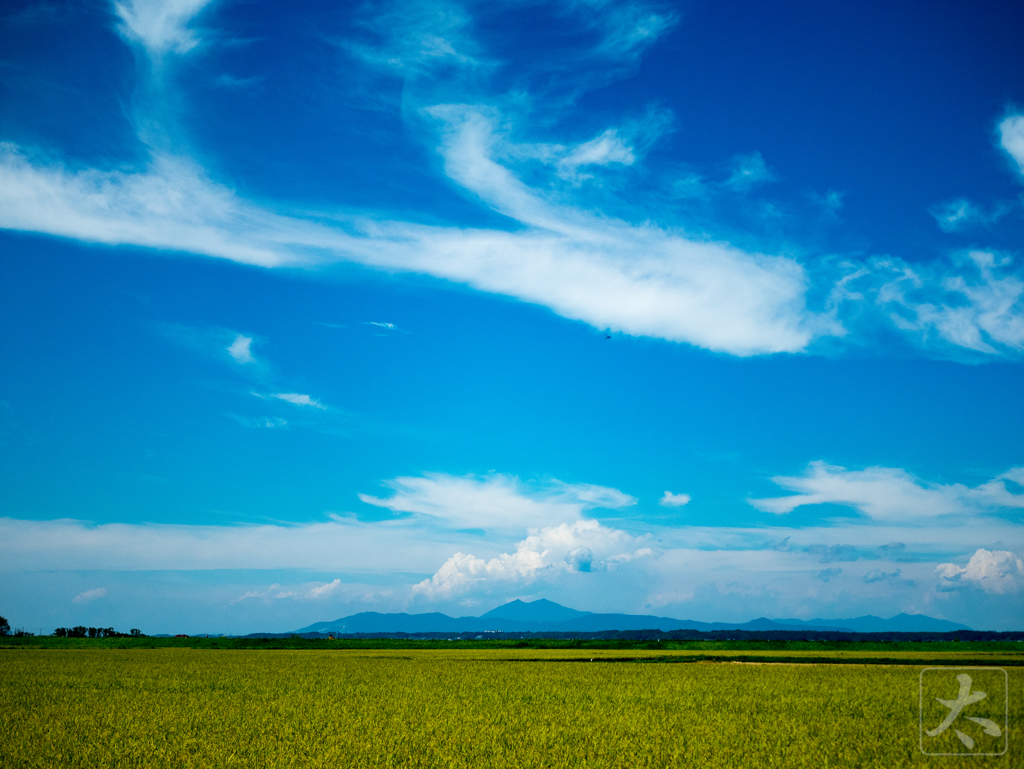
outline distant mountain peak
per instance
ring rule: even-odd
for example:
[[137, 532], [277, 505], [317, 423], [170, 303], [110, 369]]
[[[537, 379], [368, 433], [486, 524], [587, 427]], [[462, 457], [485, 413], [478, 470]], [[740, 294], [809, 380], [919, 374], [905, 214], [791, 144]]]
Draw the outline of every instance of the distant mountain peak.
[[437, 612], [419, 614], [363, 612], [333, 621], [316, 623], [295, 632], [376, 633], [396, 633], [531, 632], [585, 633], [592, 632], [638, 630], [695, 630], [706, 632], [715, 630], [849, 632], [946, 632], [971, 629], [963, 625], [922, 615], [900, 614], [888, 619], [867, 615], [852, 619], [812, 620], [759, 618], [745, 623], [712, 623], [647, 615], [603, 614], [576, 610], [545, 599], [528, 602], [517, 599], [491, 610], [479, 617], [453, 617]]
[[517, 598], [482, 615], [480, 619], [500, 619], [533, 622], [562, 622], [590, 615], [591, 612], [580, 611], [566, 607], [546, 599], [541, 599], [530, 602], [525, 602]]

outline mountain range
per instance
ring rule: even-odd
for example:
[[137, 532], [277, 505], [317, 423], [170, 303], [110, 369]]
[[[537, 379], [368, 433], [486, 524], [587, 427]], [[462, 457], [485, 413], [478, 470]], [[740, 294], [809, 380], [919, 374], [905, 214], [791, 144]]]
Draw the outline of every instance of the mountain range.
[[364, 612], [325, 622], [318, 622], [294, 632], [351, 634], [364, 633], [463, 633], [492, 631], [496, 632], [565, 633], [642, 630], [695, 630], [705, 632], [718, 630], [852, 632], [947, 632], [971, 629], [964, 625], [923, 615], [910, 615], [902, 613], [888, 619], [871, 615], [846, 619], [770, 619], [762, 617], [745, 623], [710, 623], [649, 615], [595, 613], [577, 610], [543, 599], [530, 602], [515, 600], [498, 607], [478, 617], [453, 617], [440, 613], [417, 614]]

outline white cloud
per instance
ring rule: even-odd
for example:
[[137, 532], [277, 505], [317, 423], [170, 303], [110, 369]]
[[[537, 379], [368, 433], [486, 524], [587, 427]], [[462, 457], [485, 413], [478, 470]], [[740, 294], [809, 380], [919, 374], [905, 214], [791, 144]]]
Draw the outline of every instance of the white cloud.
[[605, 527], [595, 520], [579, 520], [533, 531], [526, 539], [518, 543], [514, 553], [503, 553], [489, 560], [460, 552], [450, 557], [431, 578], [423, 581], [413, 588], [414, 593], [433, 599], [446, 599], [490, 583], [516, 583], [529, 584], [541, 576], [569, 572], [589, 571], [612, 568], [635, 559], [650, 556], [653, 551], [648, 547], [635, 547], [644, 542], [644, 538], [636, 538], [623, 531]]
[[1001, 146], [1013, 159], [1017, 163], [1019, 172], [1024, 176], [1024, 115], [1013, 115], [1004, 119], [998, 126]]
[[372, 42], [349, 41], [342, 44], [344, 48], [367, 64], [410, 78], [428, 75], [443, 67], [457, 67], [471, 69], [481, 66], [475, 44], [465, 32], [470, 20], [461, 9], [451, 3], [422, 1], [415, 3], [379, 3], [374, 6], [375, 15], [361, 20], [364, 28], [372, 32], [376, 39]]
[[[321, 600], [340, 597], [350, 600], [361, 595], [364, 602], [370, 602], [375, 596], [373, 592], [367, 593], [364, 586], [345, 585], [340, 579], [336, 579], [331, 582], [296, 586], [289, 588], [276, 583], [263, 590], [248, 591], [231, 602], [233, 604], [252, 599], [258, 599], [267, 602], [284, 599], [301, 600]], [[388, 590], [383, 592], [389, 595], [393, 592]]]
[[365, 494], [358, 495], [363, 502], [395, 511], [427, 515], [455, 528], [518, 529], [544, 526], [579, 519], [584, 510], [596, 508], [620, 508], [635, 504], [635, 499], [615, 489], [587, 484], [565, 484], [555, 480], [531, 488], [512, 476], [496, 474], [483, 477], [471, 476], [458, 477], [439, 473], [429, 473], [419, 477], [400, 477], [384, 483], [394, 494], [384, 499]]
[[28, 521], [0, 517], [0, 571], [54, 570], [59, 571], [96, 570], [125, 571], [234, 569], [295, 569], [337, 571], [340, 563], [349, 571], [394, 571], [431, 574], [451, 548], [480, 544], [479, 538], [389, 522], [367, 525], [353, 519], [291, 525], [174, 525], [113, 523], [96, 525], [74, 520]]
[[154, 155], [148, 167], [141, 172], [105, 171], [90, 169], [71, 171], [61, 166], [34, 165], [15, 145], [0, 142], [0, 226], [9, 229], [38, 232], [111, 245], [127, 244], [186, 252], [230, 259], [239, 262], [270, 267], [299, 260], [281, 253], [278, 247], [288, 228], [310, 230], [310, 225], [279, 217], [241, 200], [229, 189], [211, 182], [202, 171], [188, 159], [161, 154]]
[[255, 359], [251, 352], [251, 345], [254, 339], [239, 334], [226, 349], [230, 356], [238, 363], [243, 364], [254, 363]]
[[198, 45], [199, 40], [188, 27], [191, 20], [209, 4], [211, 0], [126, 0], [114, 3], [114, 10], [121, 20], [120, 31], [130, 41], [141, 44], [152, 58], [157, 59], [168, 52], [186, 53]]
[[995, 260], [992, 254], [985, 252], [973, 252], [969, 255], [981, 273], [981, 282], [970, 283], [962, 276], [949, 277], [943, 280], [943, 287], [948, 291], [961, 295], [967, 302], [951, 305], [922, 304], [915, 307], [920, 325], [934, 327], [942, 337], [957, 345], [987, 353], [996, 353], [990, 341], [1024, 351], [1024, 310], [1021, 299], [1024, 294], [1024, 282], [1015, 276], [999, 278], [994, 274]]
[[[955, 589], [979, 583], [963, 579], [936, 579], [936, 567], [999, 541], [1001, 550], [1024, 553], [1024, 526], [998, 517], [953, 517], [936, 526], [846, 520], [805, 527], [644, 526], [644, 536], [580, 517], [506, 540], [504, 534], [489, 537], [426, 525], [418, 518], [361, 523], [353, 516], [322, 523], [286, 525], [215, 525], [89, 524], [78, 520], [22, 521], [0, 518], [0, 569], [8, 582], [22, 574], [53, 573], [58, 597], [66, 582], [61, 573], [84, 570], [122, 572], [117, 580], [150, 585], [158, 572], [201, 570], [193, 576], [172, 577], [182, 617], [191, 611], [179, 588], [182, 578], [196, 586], [187, 599], [227, 603], [249, 592], [249, 598], [282, 607], [296, 603], [326, 601], [379, 607], [380, 611], [409, 611], [421, 599], [450, 614], [466, 598], [491, 606], [527, 594], [594, 611], [647, 612], [646, 605], [671, 605], [668, 615], [710, 621], [746, 621], [759, 615], [812, 617], [869, 614], [923, 613], [996, 629], [1014, 629], [1024, 617], [1018, 602], [982, 605], [974, 592]], [[296, 569], [293, 583], [256, 589], [243, 574], [236, 590], [210, 587], [202, 573], [211, 570]], [[860, 569], [848, 576], [837, 567], [855, 557], [867, 570], [901, 571], [890, 592], [864, 583]], [[304, 582], [305, 573], [341, 571], [374, 576], [364, 581]], [[270, 629], [262, 606], [250, 616], [251, 630]], [[274, 625], [283, 631], [339, 614], [332, 614]], [[716, 582], [724, 592], [701, 597]], [[884, 543], [902, 543], [904, 547], [879, 549]], [[891, 563], [892, 550], [899, 550], [900, 563]], [[787, 549], [771, 549], [782, 538]], [[446, 563], [455, 552], [463, 556]]]
[[451, 107], [434, 111], [449, 123], [443, 149], [449, 174], [497, 210], [526, 225], [516, 231], [459, 229], [355, 218], [327, 223], [281, 215], [239, 199], [231, 190], [212, 182], [189, 160], [156, 154], [149, 168], [139, 173], [84, 171], [34, 165], [13, 144], [0, 146], [0, 226], [110, 244], [129, 244], [203, 254], [261, 266], [315, 266], [344, 259], [378, 268], [424, 273], [545, 306], [565, 317], [631, 335], [657, 337], [739, 355], [803, 350], [816, 336], [843, 332], [834, 320], [805, 310], [806, 274], [794, 259], [746, 252], [723, 243], [701, 241], [649, 224], [635, 225], [549, 204], [487, 155], [493, 139], [490, 121], [473, 109]]
[[935, 570], [941, 577], [943, 588], [953, 589], [966, 583], [973, 583], [987, 592], [998, 593], [1018, 592], [1024, 585], [1024, 562], [1010, 551], [991, 551], [979, 548], [970, 559], [964, 568], [952, 563], [940, 564]]
[[[805, 311], [806, 275], [795, 259], [748, 253], [725, 244], [695, 240], [650, 224], [634, 225], [551, 204], [490, 157], [496, 139], [491, 118], [475, 107], [449, 105], [428, 110], [447, 127], [442, 149], [447, 174], [496, 210], [531, 228], [520, 234], [477, 233], [473, 237], [474, 254], [452, 253], [445, 271], [454, 268], [469, 285], [548, 306], [563, 316], [634, 335], [659, 337], [741, 355], [801, 350], [816, 336], [843, 332], [834, 320]], [[515, 262], [508, 256], [518, 251]]]
[[317, 599], [327, 597], [335, 593], [340, 590], [342, 584], [340, 579], [336, 579], [333, 581], [310, 589], [308, 596], [311, 598]]
[[[894, 309], [890, 316], [895, 325], [902, 330], [919, 333], [925, 342], [932, 331], [952, 345], [986, 354], [1024, 350], [1024, 281], [1011, 271], [1014, 266], [1009, 258], [999, 260], [990, 252], [974, 251], [968, 253], [963, 264], [972, 266], [975, 275], [928, 272], [913, 268], [899, 260], [887, 260], [876, 262], [874, 271], [866, 271], [859, 274], [876, 275], [895, 272], [897, 277], [883, 283], [877, 289], [877, 305]], [[957, 295], [953, 301], [942, 301], [943, 293]]]
[[97, 588], [82, 592], [73, 598], [73, 603], [85, 603], [97, 599], [102, 598], [106, 595], [107, 591], [105, 588]]
[[678, 16], [658, 10], [650, 3], [627, 0], [623, 2], [610, 2], [606, 0], [571, 0], [570, 4], [584, 22], [602, 32], [601, 40], [594, 50], [595, 54], [617, 60], [633, 61], [639, 56], [642, 50], [654, 42], [677, 23]]
[[685, 505], [691, 501], [690, 495], [686, 494], [675, 494], [666, 490], [662, 498], [660, 499], [659, 504], [663, 506], [674, 507], [680, 507]]
[[1015, 494], [1007, 489], [1005, 481], [1019, 482], [1024, 473], [1024, 468], [1014, 468], [986, 483], [974, 488], [959, 484], [935, 484], [918, 480], [904, 470], [896, 468], [875, 467], [854, 471], [817, 461], [810, 464], [804, 476], [796, 477], [777, 476], [772, 479], [776, 484], [799, 493], [793, 496], [748, 500], [757, 509], [778, 514], [790, 512], [798, 506], [831, 503], [853, 507], [872, 519], [894, 521], [924, 519], [956, 513], [969, 514], [992, 512], [999, 509], [1024, 507], [1024, 494]]
[[632, 148], [621, 139], [615, 129], [608, 129], [599, 136], [574, 148], [557, 162], [559, 174], [565, 178], [580, 179], [588, 177], [577, 172], [580, 167], [594, 165], [607, 165], [614, 163], [629, 166], [635, 162], [636, 157]]
[[313, 399], [309, 394], [289, 393], [279, 393], [271, 395], [272, 397], [300, 406], [306, 406], [318, 409], [326, 409], [326, 407], [320, 403], [319, 399]]

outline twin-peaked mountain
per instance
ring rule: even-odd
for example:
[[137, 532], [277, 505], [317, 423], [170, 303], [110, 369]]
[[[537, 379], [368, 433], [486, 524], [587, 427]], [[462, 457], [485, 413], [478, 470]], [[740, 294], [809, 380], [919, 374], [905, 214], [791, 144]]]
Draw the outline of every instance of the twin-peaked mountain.
[[365, 633], [458, 633], [485, 632], [576, 633], [641, 630], [693, 630], [707, 632], [716, 630], [854, 632], [946, 632], [971, 629], [964, 625], [920, 615], [899, 614], [889, 620], [870, 615], [851, 619], [817, 619], [809, 620], [760, 618], [744, 623], [710, 623], [649, 615], [604, 614], [575, 610], [544, 599], [531, 602], [516, 600], [502, 605], [478, 617], [453, 617], [440, 613], [418, 614], [363, 612], [332, 621], [316, 623], [295, 632], [352, 634]]

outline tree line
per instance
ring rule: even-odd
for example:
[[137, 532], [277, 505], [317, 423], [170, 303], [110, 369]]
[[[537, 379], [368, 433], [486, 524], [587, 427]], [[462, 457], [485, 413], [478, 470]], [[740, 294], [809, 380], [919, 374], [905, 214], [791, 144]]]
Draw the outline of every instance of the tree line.
[[[61, 627], [55, 629], [53, 635], [57, 637], [80, 638], [108, 638], [143, 637], [141, 630], [134, 628], [127, 633], [118, 632], [113, 627], [105, 628], [77, 626], [71, 628]], [[34, 634], [23, 629], [17, 629], [12, 634], [9, 621], [0, 615], [0, 636], [14, 635], [15, 637], [28, 636], [33, 636]]]
[[143, 635], [139, 629], [135, 628], [130, 630], [129, 633], [123, 633], [116, 631], [112, 627], [108, 628], [101, 628], [80, 626], [76, 626], [71, 628], [60, 627], [56, 628], [53, 635], [58, 637], [79, 638], [109, 638], [140, 637]]

